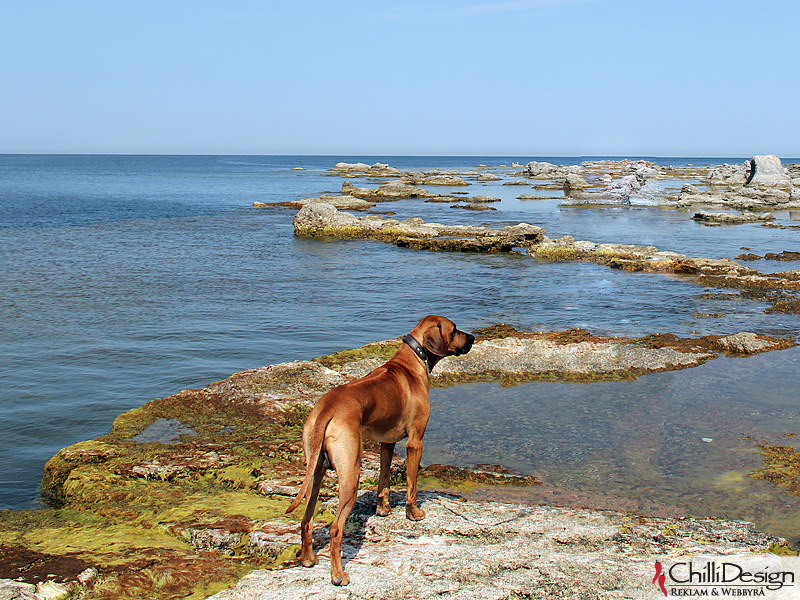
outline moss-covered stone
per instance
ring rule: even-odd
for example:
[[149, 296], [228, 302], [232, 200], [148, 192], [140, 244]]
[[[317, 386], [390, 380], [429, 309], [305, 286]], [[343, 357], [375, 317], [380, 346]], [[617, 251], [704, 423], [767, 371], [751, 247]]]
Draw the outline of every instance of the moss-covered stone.
[[399, 339], [394, 340], [377, 342], [367, 344], [357, 349], [350, 349], [337, 352], [314, 359], [316, 361], [331, 369], [335, 369], [347, 363], [357, 360], [374, 358], [377, 359], [387, 360], [392, 357], [403, 342]]
[[764, 313], [787, 313], [800, 314], [800, 300], [791, 301], [779, 302], [773, 306], [766, 309]]
[[396, 239], [394, 243], [399, 247], [454, 252], [478, 252], [487, 253], [510, 252], [519, 244], [507, 238], [496, 236], [487, 236], [471, 238], [450, 238], [446, 239], [432, 238], [424, 238], [404, 236]]

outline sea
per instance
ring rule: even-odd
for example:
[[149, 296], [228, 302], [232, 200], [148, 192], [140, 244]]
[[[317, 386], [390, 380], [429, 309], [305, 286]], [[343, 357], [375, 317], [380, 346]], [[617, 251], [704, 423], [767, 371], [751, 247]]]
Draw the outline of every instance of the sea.
[[[339, 191], [344, 178], [329, 170], [337, 161], [386, 163], [403, 170], [487, 170], [502, 176], [502, 181], [472, 184], [468, 193], [499, 197], [492, 211], [473, 212], [415, 198], [379, 204], [371, 211], [446, 223], [500, 226], [525, 222], [545, 227], [548, 236], [647, 245], [700, 257], [732, 258], [743, 252], [800, 251], [799, 213], [776, 211], [781, 229], [752, 224], [709, 228], [692, 220], [690, 211], [643, 205], [605, 208], [560, 207], [556, 192], [501, 184], [530, 159], [576, 165], [589, 157], [5, 155], [0, 161], [0, 509], [40, 509], [39, 487], [44, 463], [64, 446], [106, 434], [118, 414], [186, 388], [199, 388], [245, 369], [316, 356], [406, 334], [424, 314], [444, 314], [466, 331], [502, 322], [530, 332], [580, 327], [598, 335], [637, 336], [667, 332], [685, 336], [753, 331], [769, 335], [798, 336], [800, 316], [763, 313], [767, 305], [732, 290], [706, 289], [681, 276], [624, 272], [589, 263], [541, 262], [521, 254], [496, 255], [419, 251], [368, 240], [330, 241], [294, 237], [290, 207], [254, 208], [253, 202], [282, 202]], [[761, 463], [754, 440], [787, 443], [800, 431], [799, 350], [792, 349], [745, 358], [721, 357], [695, 369], [644, 376], [638, 380], [587, 384], [539, 382], [510, 387], [486, 383], [431, 390], [432, 414], [423, 461], [456, 464], [501, 464], [544, 480], [538, 492], [507, 492], [513, 500], [590, 506], [642, 512], [750, 519], [763, 529], [793, 539], [800, 539], [800, 505], [796, 498], [747, 475]], [[737, 163], [745, 157], [720, 158], [647, 158], [662, 165]], [[749, 264], [763, 271], [797, 269], [799, 264], [761, 261]], [[536, 200], [518, 200], [521, 192], [541, 196]], [[666, 181], [677, 191], [686, 181]]]

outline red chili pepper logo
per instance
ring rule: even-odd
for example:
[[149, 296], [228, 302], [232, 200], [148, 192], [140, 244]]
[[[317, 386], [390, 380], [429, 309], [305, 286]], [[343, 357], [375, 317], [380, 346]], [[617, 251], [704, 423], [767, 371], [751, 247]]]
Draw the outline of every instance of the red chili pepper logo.
[[652, 583], [655, 584], [657, 583], [664, 595], [664, 596], [668, 596], [667, 590], [665, 584], [665, 580], [666, 578], [662, 571], [663, 570], [662, 565], [659, 561], [655, 561], [655, 574]]

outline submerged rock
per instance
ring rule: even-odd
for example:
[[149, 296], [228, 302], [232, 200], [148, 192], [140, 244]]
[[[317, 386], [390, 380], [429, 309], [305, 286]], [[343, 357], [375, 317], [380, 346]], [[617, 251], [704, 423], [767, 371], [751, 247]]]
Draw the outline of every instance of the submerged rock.
[[760, 215], [752, 214], [741, 214], [719, 213], [704, 211], [698, 211], [692, 218], [698, 221], [708, 222], [714, 224], [733, 224], [752, 223], [762, 221], [771, 221], [775, 219], [773, 213], [765, 213]]
[[800, 314], [800, 301], [791, 301], [787, 302], [780, 302], [771, 307], [766, 309], [765, 313], [769, 314], [774, 313], [787, 313]]
[[456, 204], [451, 206], [450, 208], [467, 210], [472, 211], [496, 211], [497, 209], [493, 207], [486, 204], [474, 203], [468, 203], [466, 204]]

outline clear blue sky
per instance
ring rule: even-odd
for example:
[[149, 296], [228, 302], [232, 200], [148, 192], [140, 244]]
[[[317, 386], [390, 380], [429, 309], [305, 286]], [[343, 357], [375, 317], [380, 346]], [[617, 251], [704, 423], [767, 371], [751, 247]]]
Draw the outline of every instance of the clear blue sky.
[[0, 152], [339, 154], [417, 154], [741, 156], [771, 152], [786, 157], [800, 157], [800, 3], [795, 0], [728, 1], [678, 0], [418, 0], [335, 2], [161, 0], [157, 2], [0, 0]]

